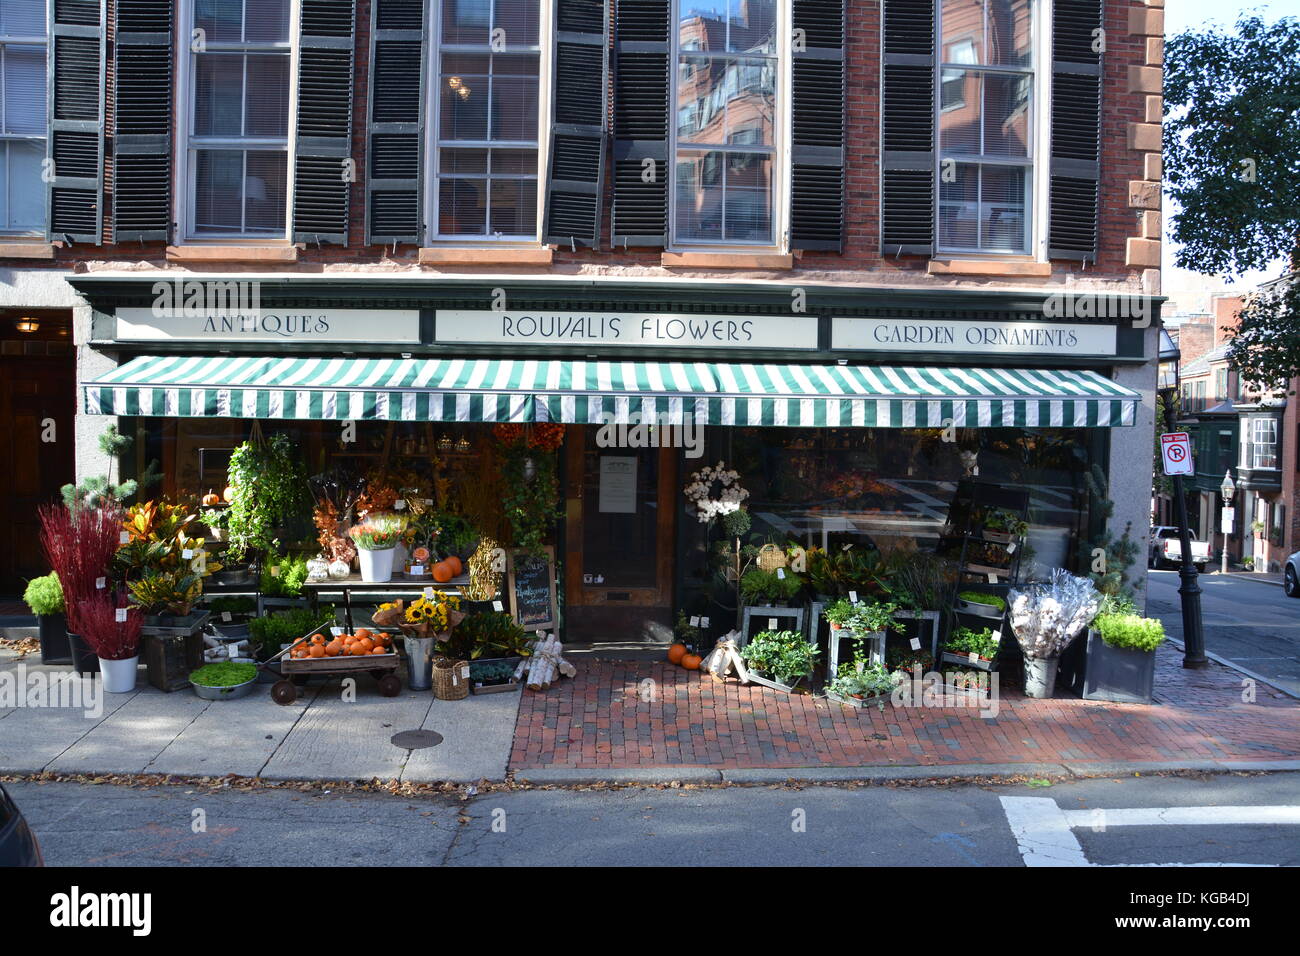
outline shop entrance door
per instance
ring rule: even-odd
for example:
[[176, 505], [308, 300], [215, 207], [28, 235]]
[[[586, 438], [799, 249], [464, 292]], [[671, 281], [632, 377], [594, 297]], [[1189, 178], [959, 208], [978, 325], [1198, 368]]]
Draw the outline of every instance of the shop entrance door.
[[566, 440], [565, 497], [566, 501], [565, 638], [569, 643], [655, 644], [668, 643], [671, 636], [672, 574], [676, 506], [676, 450], [671, 448], [601, 448], [597, 442], [598, 426], [572, 426]]

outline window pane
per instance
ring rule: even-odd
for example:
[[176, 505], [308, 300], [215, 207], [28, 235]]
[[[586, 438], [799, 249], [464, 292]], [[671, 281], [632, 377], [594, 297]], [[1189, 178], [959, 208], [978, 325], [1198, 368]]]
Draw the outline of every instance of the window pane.
[[775, 53], [775, 30], [776, 8], [775, 0], [729, 0], [728, 5], [729, 24], [727, 50], [732, 52]]
[[496, 13], [494, 27], [504, 31], [504, 42], [508, 48], [525, 46], [534, 47], [538, 45], [539, 15], [539, 0], [496, 0]]
[[537, 150], [493, 149], [491, 157], [491, 169], [494, 174], [519, 174], [537, 176]]
[[983, 155], [1027, 157], [1029, 153], [1030, 80], [1028, 76], [1012, 76], [991, 74], [984, 77], [984, 138], [982, 151]]
[[289, 93], [289, 56], [282, 54], [250, 55], [247, 62], [248, 79], [248, 95], [246, 127], [246, 136], [287, 136]]
[[941, 151], [945, 154], [976, 155], [980, 154], [980, 119], [983, 84], [983, 76], [980, 72], [946, 69], [942, 72], [942, 88], [945, 102], [939, 118], [939, 139]]
[[481, 141], [487, 139], [489, 87], [487, 75], [457, 74], [442, 77], [440, 102], [440, 137], [445, 140], [462, 140]]
[[487, 150], [479, 149], [442, 149], [440, 153], [440, 172], [445, 175], [485, 175], [487, 171]]
[[286, 209], [287, 203], [286, 184], [287, 154], [282, 151], [249, 151], [247, 155], [247, 173], [245, 185], [246, 209], [246, 232], [283, 235], [286, 228]]
[[730, 0], [682, 0], [680, 6], [679, 29], [679, 45], [681, 50], [725, 51], [727, 39], [727, 12]]
[[740, 143], [771, 146], [773, 139], [775, 71], [771, 63], [683, 56], [678, 73], [678, 136], [683, 142], [705, 144]]
[[481, 235], [485, 234], [486, 210], [486, 193], [487, 181], [483, 179], [474, 180], [470, 179], [442, 178], [439, 184], [439, 232], [443, 235]]
[[0, 5], [0, 35], [22, 37], [42, 37], [46, 35], [46, 0], [4, 0]]
[[978, 247], [978, 227], [979, 168], [976, 164], [962, 163], [951, 167], [952, 175], [940, 175], [939, 228], [939, 243], [941, 247], [953, 249], [973, 249]]
[[728, 155], [725, 180], [724, 239], [733, 241], [764, 242], [771, 240], [771, 181], [772, 159], [766, 155], [733, 153]]
[[1026, 170], [1022, 167], [983, 166], [981, 172], [981, 243], [983, 248], [999, 251], [1026, 252]]
[[535, 77], [495, 76], [492, 83], [492, 112], [490, 130], [492, 140], [535, 142], [537, 138], [537, 81]]
[[6, 228], [26, 231], [43, 229], [45, 225], [45, 211], [46, 189], [41, 179], [42, 163], [45, 156], [45, 142], [9, 142], [8, 147], [8, 224]]
[[472, 44], [485, 45], [489, 42], [490, 28], [491, 0], [443, 0], [442, 9], [442, 42], [450, 44]]
[[240, 232], [242, 225], [243, 187], [243, 153], [235, 150], [202, 150], [197, 152], [197, 166], [195, 178], [195, 229], [196, 233], [213, 232]]
[[242, 16], [243, 0], [196, 0], [195, 25], [204, 31], [206, 40], [210, 42], [239, 42], [242, 38]]
[[246, 15], [244, 37], [247, 42], [287, 42], [289, 38], [289, 22], [290, 0], [245, 0]]
[[[984, 32], [984, 0], [943, 0], [941, 11], [942, 27], [942, 48], [940, 52], [945, 62], [984, 62], [985, 49]], [[953, 48], [959, 46], [973, 54], [973, 60], [957, 59], [953, 54]]]
[[239, 54], [214, 54], [197, 55], [195, 67], [194, 112], [194, 134], [200, 136], [241, 136], [243, 131], [243, 56]]
[[1030, 0], [987, 0], [987, 37], [986, 44], [988, 63], [1001, 65], [1032, 66], [1032, 20]]
[[771, 180], [772, 158], [768, 155], [711, 152], [683, 153], [678, 157], [676, 176], [676, 235], [680, 240], [765, 242], [771, 239]]
[[3, 48], [4, 132], [24, 134], [42, 134], [46, 127], [46, 59], [44, 47], [7, 45]]
[[497, 178], [492, 180], [490, 190], [490, 220], [489, 231], [493, 234], [513, 236], [535, 233], [537, 193], [537, 183], [535, 179], [503, 179]]
[[723, 181], [725, 154], [717, 152], [686, 153], [679, 156], [676, 168], [676, 236], [682, 240], [720, 240], [722, 236]]

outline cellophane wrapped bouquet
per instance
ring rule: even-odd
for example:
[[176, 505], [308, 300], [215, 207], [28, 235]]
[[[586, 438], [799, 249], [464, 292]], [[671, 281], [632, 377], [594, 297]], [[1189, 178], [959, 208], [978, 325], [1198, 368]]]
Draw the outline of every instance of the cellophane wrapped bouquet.
[[1075, 576], [1060, 568], [1052, 570], [1047, 582], [1029, 585], [1022, 590], [1009, 590], [1011, 627], [1026, 657], [1037, 660], [1056, 658], [1076, 638], [1080, 635], [1097, 614], [1101, 601], [1101, 596], [1090, 579]]
[[412, 637], [435, 637], [442, 641], [446, 640], [455, 626], [464, 619], [465, 614], [459, 610], [460, 598], [456, 595], [433, 589], [432, 596], [423, 595], [407, 606], [402, 600], [382, 604], [372, 617], [372, 622], [381, 627], [398, 627], [404, 635]]

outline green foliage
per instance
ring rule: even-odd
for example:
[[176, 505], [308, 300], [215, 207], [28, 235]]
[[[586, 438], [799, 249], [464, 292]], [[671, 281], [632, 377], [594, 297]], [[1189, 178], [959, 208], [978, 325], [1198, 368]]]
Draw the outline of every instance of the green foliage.
[[285, 434], [277, 434], [265, 441], [249, 440], [236, 447], [231, 455], [228, 479], [233, 492], [226, 520], [228, 545], [227, 554], [231, 560], [242, 560], [252, 551], [273, 551], [279, 547], [277, 532], [280, 528], [295, 529], [303, 526], [310, 512], [310, 499], [305, 468], [292, 441]]
[[481, 612], [468, 615], [450, 631], [450, 640], [436, 643], [436, 649], [439, 654], [457, 660], [475, 660], [479, 658], [522, 657], [531, 655], [531, 639], [523, 627], [518, 624], [510, 614], [501, 612]]
[[977, 631], [964, 627], [956, 627], [944, 645], [944, 649], [950, 652], [964, 654], [974, 653], [983, 659], [994, 660], [997, 656], [999, 644], [993, 638], [991, 629], [987, 628]]
[[741, 577], [740, 588], [742, 597], [747, 604], [771, 603], [794, 600], [802, 592], [805, 583], [802, 576], [786, 568], [780, 569], [781, 573], [775, 571], [766, 571], [760, 568], [751, 568]]
[[690, 624], [688, 616], [683, 610], [678, 610], [673, 630], [675, 639], [689, 648], [698, 649], [703, 639], [703, 633], [700, 627]]
[[949, 559], [926, 552], [896, 550], [884, 556], [874, 577], [882, 596], [902, 609], [918, 611], [940, 609], [950, 603], [950, 597], [957, 578], [955, 563]]
[[65, 505], [71, 509], [82, 507], [101, 508], [123, 501], [136, 493], [138, 486], [136, 481], [130, 480], [120, 483], [115, 483], [105, 476], [91, 476], [76, 484], [67, 484], [61, 487], [61, 495]]
[[190, 681], [197, 685], [211, 687], [228, 687], [243, 684], [257, 677], [257, 665], [245, 662], [223, 661], [209, 664], [197, 669], [190, 674]]
[[487, 685], [497, 685], [506, 683], [512, 678], [517, 665], [513, 662], [493, 661], [473, 661], [470, 665], [470, 681]]
[[1263, 287], [1247, 298], [1238, 314], [1239, 323], [1228, 343], [1230, 363], [1240, 371], [1244, 381], [1262, 388], [1279, 386], [1300, 374], [1300, 275], [1292, 274]]
[[841, 666], [838, 670], [837, 676], [826, 686], [829, 691], [843, 697], [856, 697], [868, 698], [890, 693], [896, 683], [887, 669], [882, 664], [863, 664], [860, 668], [856, 663], [851, 666]]
[[56, 573], [52, 572], [46, 575], [34, 578], [29, 581], [24, 592], [23, 600], [35, 616], [49, 616], [61, 614], [65, 612], [64, 597], [61, 584]]
[[741, 651], [746, 663], [761, 675], [787, 685], [792, 685], [798, 680], [811, 674], [820, 649], [806, 641], [799, 632], [787, 631], [765, 631], [753, 636]]
[[742, 538], [749, 533], [752, 526], [752, 518], [746, 508], [741, 507], [736, 510], [723, 515], [721, 519], [721, 525], [726, 536], [730, 538]]
[[1112, 647], [1149, 652], [1153, 651], [1166, 639], [1162, 622], [1157, 619], [1145, 618], [1133, 613], [1099, 613], [1093, 622], [1091, 627], [1098, 631], [1103, 640]]
[[[560, 498], [556, 455], [529, 448], [523, 444], [505, 449], [503, 455], [502, 505], [513, 536], [512, 544], [533, 554], [540, 554], [560, 516]], [[526, 478], [527, 464], [531, 459], [534, 471], [531, 478]]]
[[283, 556], [272, 554], [266, 557], [262, 566], [259, 586], [263, 596], [295, 598], [300, 596], [308, 575], [306, 558], [302, 556]]
[[168, 613], [183, 617], [189, 614], [202, 592], [202, 577], [187, 568], [166, 570], [157, 568], [147, 569], [142, 576], [126, 582], [133, 601], [147, 613]]
[[899, 608], [891, 602], [866, 601], [851, 606], [852, 610], [843, 623], [848, 628], [858, 634], [867, 634], [891, 630], [902, 631], [902, 625], [893, 619]]
[[233, 615], [244, 615], [251, 614], [256, 610], [257, 604], [256, 599], [247, 596], [226, 595], [206, 600], [205, 607], [214, 615], [220, 615], [227, 612]]
[[252, 641], [258, 646], [258, 659], [265, 660], [279, 652], [282, 644], [290, 643], [326, 625], [333, 624], [336, 619], [335, 610], [331, 604], [317, 609], [305, 608], [294, 608], [255, 619], [250, 622], [250, 633]]
[[1139, 544], [1131, 538], [1131, 523], [1127, 524], [1121, 536], [1116, 538], [1109, 526], [1116, 505], [1108, 496], [1108, 482], [1100, 465], [1095, 464], [1084, 475], [1085, 484], [1092, 498], [1096, 514], [1104, 529], [1100, 535], [1081, 544], [1079, 560], [1101, 595], [1119, 595], [1130, 591], [1128, 572], [1141, 550]]
[[1018, 513], [1005, 508], [990, 508], [984, 513], [980, 522], [984, 529], [1022, 537], [1028, 533], [1029, 525]]
[[480, 536], [479, 532], [463, 514], [449, 511], [439, 511], [437, 515], [437, 523], [440, 530], [434, 549], [442, 556], [453, 555], [462, 556], [469, 553]]
[[1000, 596], [983, 592], [967, 590], [959, 593], [959, 599], [972, 603], [980, 604], [992, 607], [1000, 611], [1005, 611], [1006, 607], [1006, 601]]

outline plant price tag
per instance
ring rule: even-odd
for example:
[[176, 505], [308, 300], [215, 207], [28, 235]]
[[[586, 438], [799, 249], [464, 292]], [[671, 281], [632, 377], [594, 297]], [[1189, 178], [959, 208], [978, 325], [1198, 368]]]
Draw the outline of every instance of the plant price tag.
[[855, 589], [854, 590], [849, 591], [849, 599], [852, 605], [858, 603], [858, 594]]
[[222, 612], [222, 618], [223, 622], [230, 622], [232, 619], [232, 615], [230, 611]]
[[979, 655], [975, 652], [971, 651], [968, 655], [968, 659], [970, 663], [974, 664], [978, 663], [979, 659]]
[[120, 534], [119, 538], [120, 544], [125, 545], [130, 543], [130, 532], [123, 530]]
[[780, 581], [785, 579], [785, 568], [777, 568], [777, 577]]
[[692, 616], [689, 622], [691, 627], [698, 627], [700, 622], [699, 616]]
[[127, 608], [123, 607], [118, 609], [117, 607], [115, 617], [117, 623], [125, 623], [127, 619]]
[[[193, 558], [193, 549], [184, 549], [182, 552], [182, 559], [187, 561]], [[274, 574], [274, 568], [273, 571]]]
[[96, 589], [106, 589], [106, 577], [97, 577], [95, 584]]
[[503, 602], [500, 600], [493, 600], [493, 607], [494, 611], [499, 612], [503, 612]]
[[279, 578], [280, 569], [278, 565], [270, 567], [270, 573], [272, 577]]
[[999, 643], [1001, 639], [1002, 635], [1000, 630], [996, 630], [992, 632], [992, 639], [995, 643]]
[[418, 576], [422, 576], [424, 573], [424, 566], [420, 565], [412, 565], [410, 573], [413, 575]]
[[989, 584], [996, 584], [998, 581], [998, 574], [991, 572], [987, 574], [987, 580]]
[[405, 499], [399, 499], [395, 502], [394, 509], [400, 511], [406, 509], [407, 503]]
[[710, 627], [710, 618], [706, 616], [702, 616], [700, 619], [700, 626], [706, 628]]
[[768, 630], [775, 631], [778, 627], [778, 618], [768, 618]]
[[919, 637], [912, 637], [910, 641], [910, 646], [913, 651], [917, 651], [921, 650], [921, 642]]
[[433, 599], [434, 595], [434, 589], [431, 587], [426, 587], [423, 591], [423, 596], [427, 599]]
[[1013, 541], [1007, 545], [1007, 554], [1014, 554], [1017, 547], [1016, 543]]

